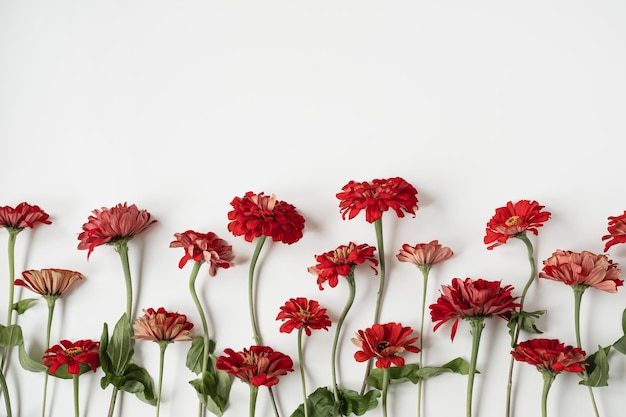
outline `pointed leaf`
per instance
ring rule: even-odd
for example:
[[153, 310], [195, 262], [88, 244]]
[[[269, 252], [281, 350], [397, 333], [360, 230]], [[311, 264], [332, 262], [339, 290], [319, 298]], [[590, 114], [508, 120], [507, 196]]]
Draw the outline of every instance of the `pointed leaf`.
[[608, 386], [609, 370], [607, 355], [610, 350], [610, 346], [603, 348], [598, 345], [598, 351], [587, 357], [586, 361], [588, 364], [586, 368], [587, 372], [587, 378], [579, 382], [579, 384], [594, 387]]
[[[307, 397], [307, 409], [309, 417], [336, 417], [338, 412], [338, 404], [335, 404], [334, 395], [325, 387], [319, 387]], [[289, 417], [305, 417], [303, 404], [300, 404], [298, 408]]]
[[124, 313], [116, 324], [107, 347], [107, 352], [111, 362], [111, 372], [116, 375], [123, 375], [132, 358], [134, 350], [134, 345], [133, 332], [129, 322], [128, 316]]
[[152, 378], [146, 370], [137, 364], [130, 362], [127, 367], [124, 376], [124, 384], [119, 389], [133, 394], [142, 401], [152, 405], [156, 405], [156, 399], [153, 390]]
[[0, 325], [0, 346], [6, 346], [4, 347], [14, 346], [18, 346], [23, 343], [23, 339], [21, 327], [16, 324], [8, 326]]
[[624, 335], [611, 346], [621, 353], [625, 355], [626, 355], [626, 335]]
[[380, 392], [376, 390], [371, 390], [362, 395], [355, 391], [346, 389], [339, 389], [340, 398], [341, 400], [340, 411], [343, 416], [347, 416], [353, 414], [360, 416], [377, 407], [378, 403], [377, 399], [380, 395]]
[[37, 361], [29, 356], [24, 346], [24, 344], [20, 344], [18, 350], [19, 348], [18, 354], [20, 363], [23, 369], [33, 372], [46, 372], [49, 368], [42, 363]]
[[204, 355], [204, 340], [202, 336], [198, 336], [193, 339], [186, 358], [186, 365], [188, 369], [198, 376], [202, 371], [202, 363]]
[[31, 304], [39, 300], [35, 298], [27, 298], [29, 299], [24, 299], [19, 301], [16, 303], [14, 303], [14, 309], [17, 313], [19, 315], [23, 314], [24, 312], [30, 308]]

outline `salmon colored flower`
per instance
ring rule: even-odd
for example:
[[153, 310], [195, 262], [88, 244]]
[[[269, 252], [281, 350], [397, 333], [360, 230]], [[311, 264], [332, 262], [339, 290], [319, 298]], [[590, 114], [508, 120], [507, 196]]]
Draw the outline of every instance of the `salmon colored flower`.
[[309, 300], [303, 297], [291, 298], [284, 305], [280, 307], [280, 311], [275, 320], [280, 320], [284, 321], [280, 328], [280, 332], [285, 333], [290, 333], [295, 329], [304, 329], [307, 336], [311, 336], [311, 329], [322, 329], [327, 330], [332, 324], [327, 314], [325, 308], [321, 308], [318, 302], [314, 300]]
[[610, 247], [616, 244], [622, 243], [626, 243], [626, 210], [622, 215], [616, 216], [612, 216], [608, 217], [609, 222], [608, 225], [608, 234], [602, 237], [602, 240], [608, 240], [605, 245], [604, 252], [607, 252]]
[[539, 274], [539, 278], [544, 278], [562, 282], [567, 285], [574, 286], [580, 285], [594, 288], [611, 293], [617, 293], [617, 287], [623, 285], [623, 280], [619, 279], [621, 272], [613, 262], [605, 255], [597, 254], [587, 251], [583, 251], [579, 253], [562, 250], [556, 250], [552, 256], [543, 262], [544, 267]]
[[543, 210], [544, 206], [540, 205], [535, 201], [521, 200], [516, 203], [509, 202], [503, 207], [497, 208], [494, 215], [487, 224], [486, 233], [484, 240], [484, 244], [492, 244], [486, 248], [491, 250], [495, 247], [506, 243], [510, 237], [514, 237], [528, 231], [536, 235], [538, 234], [537, 227], [542, 227], [545, 222], [549, 220], [551, 213]]
[[252, 192], [247, 192], [244, 197], [235, 197], [230, 204], [234, 209], [228, 213], [229, 224], [227, 229], [237, 236], [244, 236], [246, 241], [251, 242], [259, 236], [270, 236], [272, 240], [290, 244], [297, 242], [302, 238], [305, 220], [297, 211], [294, 206], [286, 202], [277, 200], [275, 196], [265, 196], [263, 192], [256, 194]]
[[144, 316], [137, 318], [133, 324], [133, 328], [135, 334], [134, 338], [158, 342], [188, 341], [193, 339], [190, 331], [194, 325], [188, 321], [186, 315], [175, 312], [168, 312], [162, 306], [155, 311], [153, 308], [144, 309]]
[[135, 204], [128, 206], [126, 202], [110, 208], [95, 209], [89, 217], [87, 222], [82, 227], [83, 231], [79, 234], [78, 238], [80, 242], [78, 245], [79, 250], [88, 250], [88, 258], [96, 246], [107, 244], [113, 244], [120, 241], [128, 241], [134, 236], [144, 231], [151, 225], [156, 222], [146, 210], [139, 210]]
[[515, 302], [518, 297], [512, 297], [513, 286], [507, 285], [502, 287], [500, 281], [487, 281], [481, 278], [474, 280], [467, 278], [463, 281], [459, 278], [454, 278], [451, 285], [441, 285], [441, 295], [434, 304], [430, 305], [432, 321], [436, 323], [434, 332], [442, 325], [450, 320], [455, 319], [451, 331], [451, 339], [454, 339], [458, 327], [459, 319], [468, 319], [476, 317], [484, 317], [497, 316], [509, 321], [512, 314], [520, 305]]
[[565, 372], [579, 373], [584, 371], [586, 352], [579, 348], [565, 345], [556, 339], [548, 339], [540, 338], [520, 342], [511, 352], [515, 360], [528, 363], [535, 366], [539, 371], [544, 372], [556, 373]]
[[200, 233], [190, 230], [180, 233], [174, 233], [176, 239], [170, 243], [170, 248], [182, 247], [185, 251], [185, 255], [181, 259], [179, 263], [179, 268], [183, 268], [186, 263], [190, 260], [197, 262], [206, 262], [209, 266], [209, 276], [215, 276], [218, 268], [222, 268], [227, 269], [235, 264], [233, 262], [232, 246], [212, 232], [204, 233]]
[[375, 324], [369, 329], [356, 331], [356, 338], [351, 339], [355, 345], [361, 349], [354, 354], [354, 358], [359, 362], [364, 362], [370, 359], [376, 359], [375, 366], [378, 368], [389, 368], [392, 364], [398, 366], [403, 366], [405, 362], [404, 358], [397, 356], [405, 351], [417, 353], [421, 350], [412, 344], [418, 340], [418, 336], [412, 337], [413, 331], [412, 327], [404, 327], [399, 323], [391, 322], [384, 324]]
[[375, 247], [365, 244], [357, 245], [351, 241], [348, 245], [340, 245], [337, 249], [315, 256], [317, 264], [308, 268], [308, 272], [317, 276], [317, 281], [320, 290], [323, 290], [322, 284], [327, 281], [331, 287], [335, 287], [338, 283], [338, 277], [342, 276], [346, 277], [350, 274], [355, 266], [368, 262], [376, 274], [378, 261], [374, 256]]
[[48, 296], [56, 298], [60, 297], [83, 280], [83, 276], [78, 272], [70, 270], [52, 268], [37, 270], [27, 270], [22, 272], [23, 279], [15, 279], [15, 285], [25, 287], [34, 292], [43, 296]]
[[216, 369], [224, 371], [255, 387], [264, 386], [269, 387], [275, 385], [279, 382], [279, 377], [293, 371], [293, 362], [290, 357], [267, 346], [252, 346], [248, 349], [244, 348], [243, 351], [236, 352], [228, 347], [224, 352], [227, 356], [218, 356], [216, 363]]
[[428, 243], [420, 243], [414, 246], [403, 244], [402, 248], [396, 256], [399, 261], [404, 262], [409, 262], [420, 268], [425, 268], [429, 269], [434, 264], [442, 262], [449, 259], [453, 256], [452, 250], [448, 247], [444, 247], [439, 244], [438, 240], [434, 240]]
[[0, 207], [0, 228], [3, 227], [8, 229], [21, 230], [28, 227], [32, 229], [37, 223], [46, 224], [50, 224], [49, 215], [38, 206], [36, 205], [31, 205], [25, 202], [22, 202], [15, 207], [5, 206]]
[[402, 178], [398, 177], [384, 179], [375, 179], [370, 182], [360, 182], [352, 181], [348, 182], [336, 196], [340, 201], [339, 207], [343, 218], [352, 219], [358, 215], [361, 210], [365, 210], [366, 222], [373, 223], [382, 217], [382, 213], [390, 209], [394, 210], [398, 217], [404, 217], [404, 212], [414, 215], [418, 207], [417, 191], [415, 187]]
[[[44, 365], [49, 367], [49, 374], [55, 374], [58, 368], [63, 365], [67, 365], [67, 373], [74, 375], [78, 375], [90, 368], [94, 373], [100, 365], [99, 354], [99, 343], [91, 340], [79, 340], [75, 342], [71, 342], [68, 340], [62, 340], [59, 344], [47, 349], [43, 355]], [[83, 367], [80, 364], [86, 364], [89, 368]]]

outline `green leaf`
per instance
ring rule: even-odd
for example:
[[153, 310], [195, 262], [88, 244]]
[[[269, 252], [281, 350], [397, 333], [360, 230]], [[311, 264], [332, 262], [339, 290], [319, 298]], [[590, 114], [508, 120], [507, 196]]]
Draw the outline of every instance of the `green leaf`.
[[[450, 373], [448, 372], [457, 373], [463, 375], [467, 375], [469, 372], [469, 363], [464, 358], [458, 357], [450, 361], [440, 367], [424, 367], [418, 371], [418, 376], [425, 379], [430, 377], [437, 376], [443, 373]], [[478, 370], [476, 373], [480, 373]]]
[[586, 368], [587, 372], [587, 377], [579, 382], [579, 384], [594, 387], [608, 386], [609, 370], [607, 355], [610, 350], [611, 346], [604, 347], [598, 346], [598, 351], [590, 355], [586, 358], [587, 366]]
[[23, 342], [23, 338], [22, 331], [20, 326], [16, 324], [8, 326], [0, 325], [0, 346], [8, 347], [11, 346], [20, 346]]
[[23, 369], [33, 372], [47, 372], [48, 369], [49, 368], [42, 363], [35, 360], [30, 357], [25, 348], [23, 343], [19, 345], [18, 351], [19, 361]]
[[[111, 372], [112, 365], [109, 356], [107, 352], [109, 339], [108, 332], [108, 326], [106, 322], [103, 325], [103, 330], [101, 334], [100, 341], [100, 349], [99, 354], [100, 364], [103, 371], [106, 375], [101, 380], [101, 388], [104, 389], [110, 383], [107, 377]], [[105, 384], [105, 378], [107, 381]]]
[[625, 355], [626, 355], [626, 335], [624, 335], [614, 343], [613, 343], [612, 347], [614, 348], [621, 353]]
[[188, 369], [198, 376], [202, 371], [202, 364], [204, 352], [204, 340], [202, 336], [198, 336], [193, 339], [186, 358], [186, 365]]
[[[57, 368], [54, 374], [47, 372], [52, 376], [62, 379], [71, 379], [75, 376], [67, 371], [67, 364], [63, 364]], [[93, 372], [90, 366], [84, 363], [80, 363], [79, 374], [77, 375], [81, 375], [87, 372]]]
[[19, 301], [19, 302], [14, 303], [13, 309], [17, 312], [18, 315], [20, 315], [30, 308], [31, 304], [39, 300], [35, 298], [27, 298], [29, 299], [24, 299]]
[[130, 362], [124, 374], [123, 385], [120, 386], [119, 389], [133, 394], [142, 401], [152, 405], [156, 405], [156, 400], [153, 389], [152, 378], [146, 370], [137, 364]]
[[339, 388], [339, 392], [340, 400], [341, 400], [340, 409], [341, 415], [346, 416], [353, 414], [360, 416], [377, 407], [378, 403], [377, 399], [380, 395], [380, 392], [376, 390], [370, 390], [361, 396], [358, 392], [351, 390]]
[[622, 329], [624, 334], [626, 335], [626, 309], [624, 309], [622, 316]]
[[[419, 381], [420, 377], [418, 373], [420, 369], [418, 364], [406, 364], [402, 366], [397, 366], [389, 368], [389, 373], [390, 383], [394, 384], [409, 381], [415, 384]], [[373, 368], [366, 379], [366, 383], [370, 386], [382, 390], [383, 382], [383, 369]]]
[[125, 374], [125, 371], [132, 358], [134, 351], [134, 345], [133, 332], [128, 317], [125, 312], [118, 321], [115, 326], [113, 333], [107, 346], [106, 351], [110, 359], [110, 363], [111, 367], [110, 372], [118, 376]]
[[509, 329], [509, 333], [512, 339], [514, 336], [516, 327], [518, 327], [522, 330], [526, 331], [530, 333], [539, 334], [544, 333], [538, 329], [535, 324], [536, 320], [546, 313], [546, 310], [539, 310], [531, 312], [523, 311], [513, 313], [510, 320], [508, 321], [507, 326]]
[[[325, 387], [320, 387], [307, 397], [307, 409], [309, 417], [335, 417], [338, 412], [339, 404], [335, 404], [334, 395]], [[298, 408], [289, 417], [304, 417], [304, 407], [301, 403]]]
[[211, 370], [202, 372], [200, 378], [188, 382], [193, 386], [197, 393], [198, 397], [203, 405], [212, 413], [217, 416], [222, 416], [226, 409], [230, 393], [230, 389], [232, 384], [232, 378], [224, 371]]

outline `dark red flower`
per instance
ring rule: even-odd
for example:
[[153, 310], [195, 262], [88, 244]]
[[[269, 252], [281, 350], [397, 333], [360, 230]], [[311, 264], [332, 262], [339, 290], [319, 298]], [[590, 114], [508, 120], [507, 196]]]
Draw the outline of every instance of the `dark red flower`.
[[183, 268], [186, 263], [190, 260], [197, 262], [205, 262], [209, 264], [209, 276], [215, 276], [218, 268], [222, 268], [227, 269], [235, 264], [231, 261], [235, 258], [232, 253], [232, 246], [212, 232], [204, 233], [200, 233], [189, 230], [182, 233], [174, 233], [176, 239], [170, 243], [170, 248], [182, 247], [185, 251], [185, 255], [181, 259], [179, 263], [179, 268]]
[[487, 224], [486, 235], [484, 238], [484, 244], [493, 244], [486, 249], [492, 250], [495, 247], [507, 242], [509, 238], [520, 234], [529, 231], [536, 235], [538, 234], [537, 228], [543, 226], [543, 223], [550, 219], [551, 213], [546, 211], [541, 210], [545, 207], [540, 205], [535, 201], [521, 200], [516, 203], [508, 202], [506, 206], [498, 208], [493, 216]]
[[80, 340], [75, 342], [71, 342], [67, 340], [62, 340], [59, 345], [55, 345], [45, 351], [45, 354], [43, 355], [44, 365], [49, 367], [49, 373], [54, 375], [59, 367], [66, 364], [68, 374], [77, 375], [86, 371], [86, 367], [81, 370], [81, 364], [85, 364], [89, 366], [94, 373], [100, 365], [99, 354], [99, 343], [91, 340]]
[[81, 250], [88, 249], [88, 258], [96, 246], [107, 244], [113, 244], [119, 241], [126, 241], [145, 230], [151, 225], [156, 222], [146, 210], [139, 210], [135, 204], [128, 206], [126, 202], [110, 208], [95, 209], [89, 217], [87, 223], [83, 224], [83, 230], [78, 237], [80, 241], [77, 248]]
[[230, 204], [234, 209], [228, 213], [229, 224], [227, 229], [237, 236], [243, 235], [246, 241], [251, 242], [256, 238], [263, 235], [271, 237], [273, 241], [280, 241], [287, 244], [295, 243], [302, 238], [305, 220], [297, 211], [293, 205], [277, 200], [275, 196], [265, 196], [263, 192], [256, 194], [252, 192], [247, 192], [244, 197], [235, 197]]
[[218, 356], [216, 363], [216, 369], [223, 370], [247, 383], [256, 387], [263, 386], [269, 387], [277, 384], [279, 381], [278, 377], [293, 371], [293, 362], [290, 357], [267, 346], [252, 346], [248, 349], [243, 348], [243, 351], [237, 352], [229, 348], [224, 351], [227, 356]]
[[335, 287], [338, 283], [338, 277], [341, 276], [347, 277], [352, 271], [355, 266], [369, 261], [370, 267], [377, 273], [378, 260], [374, 257], [375, 248], [366, 244], [357, 245], [351, 241], [348, 245], [340, 245], [337, 249], [325, 253], [321, 255], [316, 255], [317, 264], [308, 268], [308, 272], [317, 276], [317, 281], [320, 290], [323, 290], [322, 284], [327, 280], [331, 287]]
[[11, 229], [21, 230], [27, 227], [32, 229], [37, 223], [50, 224], [49, 215], [36, 205], [31, 205], [25, 202], [22, 202], [15, 207], [5, 206], [0, 207], [0, 227]]
[[133, 327], [135, 335], [134, 338], [158, 342], [188, 341], [193, 339], [190, 330], [194, 327], [193, 323], [189, 322], [186, 315], [175, 312], [168, 312], [162, 306], [155, 311], [153, 308], [144, 309], [144, 316], [138, 318], [133, 322]]
[[374, 223], [382, 217], [382, 213], [390, 209], [394, 210], [398, 217], [404, 217], [404, 211], [413, 215], [418, 208], [417, 189], [405, 180], [399, 177], [385, 179], [375, 179], [370, 182], [361, 182], [351, 181], [343, 187], [341, 192], [337, 193], [336, 196], [340, 201], [339, 207], [343, 218], [353, 219], [360, 211], [364, 209], [366, 213], [366, 221], [370, 223]]
[[608, 240], [605, 245], [604, 252], [607, 252], [610, 247], [616, 244], [626, 242], [626, 210], [622, 215], [616, 216], [612, 216], [608, 217], [609, 222], [607, 229], [609, 234], [602, 237], [602, 240]]
[[392, 364], [398, 366], [404, 366], [405, 360], [399, 354], [405, 351], [417, 353], [421, 350], [411, 344], [418, 340], [418, 336], [410, 337], [414, 330], [410, 327], [404, 327], [398, 323], [391, 322], [384, 324], [374, 324], [372, 327], [365, 330], [359, 330], [356, 334], [357, 337], [352, 339], [352, 342], [361, 349], [354, 354], [354, 358], [359, 362], [364, 362], [376, 358], [375, 364], [377, 368], [389, 368]]
[[511, 314], [521, 305], [514, 301], [519, 297], [512, 297], [513, 286], [508, 285], [502, 287], [500, 281], [486, 281], [479, 277], [475, 280], [454, 278], [451, 285], [441, 285], [441, 295], [434, 304], [430, 305], [432, 319], [435, 324], [434, 332], [442, 325], [450, 320], [455, 319], [451, 331], [451, 339], [453, 340], [457, 330], [459, 319], [466, 319], [474, 317], [489, 317], [495, 315], [509, 321]]
[[586, 352], [579, 348], [565, 345], [556, 339], [544, 339], [540, 338], [521, 342], [517, 345], [511, 353], [515, 360], [528, 363], [535, 366], [541, 372], [559, 373], [564, 371], [566, 372], [579, 373], [584, 371]]
[[314, 300], [309, 300], [303, 297], [291, 298], [284, 305], [280, 307], [280, 311], [275, 320], [283, 320], [284, 322], [280, 328], [280, 332], [285, 333], [290, 333], [295, 329], [299, 329], [303, 328], [307, 336], [311, 336], [311, 329], [322, 329], [327, 330], [331, 326], [331, 322], [327, 314], [325, 308], [320, 308], [319, 303]]

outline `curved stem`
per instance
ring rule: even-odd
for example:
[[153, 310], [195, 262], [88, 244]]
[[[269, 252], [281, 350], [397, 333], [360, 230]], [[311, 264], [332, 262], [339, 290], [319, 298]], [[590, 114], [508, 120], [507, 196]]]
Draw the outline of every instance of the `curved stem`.
[[[55, 305], [57, 297], [55, 296], [44, 296], [47, 302], [48, 308], [48, 314], [46, 334], [45, 345], [45, 349], [50, 348], [51, 329], [52, 322]], [[45, 371], [44, 378], [43, 398], [42, 403], [42, 417], [45, 417], [47, 398], [47, 393], [49, 374]]]
[[336, 366], [336, 353], [341, 329], [344, 321], [354, 301], [356, 291], [354, 277], [354, 266], [346, 278], [349, 285], [349, 297], [339, 318], [335, 330], [334, 340], [333, 341], [331, 355], [332, 381], [334, 398], [336, 402], [339, 402], [339, 394], [337, 385]]
[[160, 349], [159, 369], [158, 388], [157, 398], [156, 411], [156, 417], [159, 417], [161, 400], [162, 396], [163, 375], [164, 365], [164, 358], [166, 349], [169, 342], [167, 341], [160, 341], [158, 342]]
[[[424, 265], [418, 267], [422, 273], [423, 277], [423, 287], [421, 305], [421, 312], [420, 329], [418, 343], [420, 351], [419, 354], [419, 368], [422, 369], [423, 365], [423, 340], [425, 317], [424, 319], [425, 314], [426, 296], [428, 283], [429, 273], [431, 265]], [[417, 413], [418, 417], [421, 417], [422, 408], [423, 386], [423, 380], [421, 377], [418, 381]]]
[[[208, 325], [205, 313], [196, 291], [195, 284], [202, 262], [195, 262], [189, 280], [189, 290], [202, 322], [203, 332], [203, 345], [202, 368], [202, 373], [208, 370], [208, 359], [210, 347], [209, 346], [210, 341], [209, 336]], [[202, 402], [199, 402], [198, 411], [198, 416], [202, 417], [204, 413], [204, 408]]]
[[555, 378], [555, 374], [548, 371], [543, 371], [542, 374], [544, 383], [543, 384], [541, 409], [542, 411], [542, 417], [547, 417], [547, 400], [549, 391], [552, 384]]
[[79, 374], [74, 374], [72, 379], [73, 379], [74, 402], [74, 405], [75, 417], [79, 417]]
[[257, 327], [255, 315], [254, 296], [254, 288], [253, 284], [255, 267], [260, 253], [264, 243], [266, 239], [266, 235], [261, 235], [258, 239], [253, 255], [251, 259], [249, 271], [248, 290], [249, 312], [252, 329], [253, 333], [253, 337], [257, 345], [261, 345], [261, 338]]
[[113, 386], [112, 394], [109, 406], [109, 410], [107, 416], [108, 417], [113, 417], [113, 413], [115, 408], [117, 397], [118, 392], [119, 392], [118, 388], [114, 387]]
[[[23, 229], [13, 228], [8, 228], [9, 235], [8, 246], [9, 283], [9, 295], [7, 315], [7, 327], [13, 324], [14, 297], [15, 264], [15, 246], [17, 234]], [[2, 360], [0, 366], [1, 370], [6, 370], [7, 359], [9, 351], [8, 345], [4, 350], [2, 356]]]
[[390, 377], [389, 373], [389, 368], [384, 368], [383, 371], [383, 375], [382, 398], [382, 411], [383, 417], [387, 417], [387, 404], [388, 390]]
[[306, 386], [305, 371], [303, 355], [302, 341], [302, 337], [303, 327], [299, 327], [297, 336], [298, 338], [297, 343], [298, 357], [300, 372], [301, 380], [301, 384], [303, 399], [303, 403], [304, 417], [308, 417], [307, 392]]
[[472, 339], [472, 346], [469, 371], [468, 374], [468, 379], [466, 401], [466, 413], [467, 417], [472, 417], [472, 403], [474, 379], [476, 371], [477, 358], [481, 335], [484, 325], [484, 317], [473, 317], [468, 319], [471, 327]]
[[124, 274], [126, 287], [126, 313], [130, 321], [132, 322], [132, 301], [133, 295], [132, 282], [129, 263], [128, 252], [128, 248], [127, 241], [122, 240], [115, 243], [115, 249], [120, 256]]
[[7, 417], [12, 417], [12, 413], [10, 400], [8, 388], [6, 379], [5, 378], [4, 374], [0, 368], [0, 389], [4, 398], [5, 405], [6, 409]]
[[255, 385], [250, 384], [250, 392], [249, 413], [249, 417], [255, 417], [256, 402], [258, 394], [258, 387], [254, 386]]

